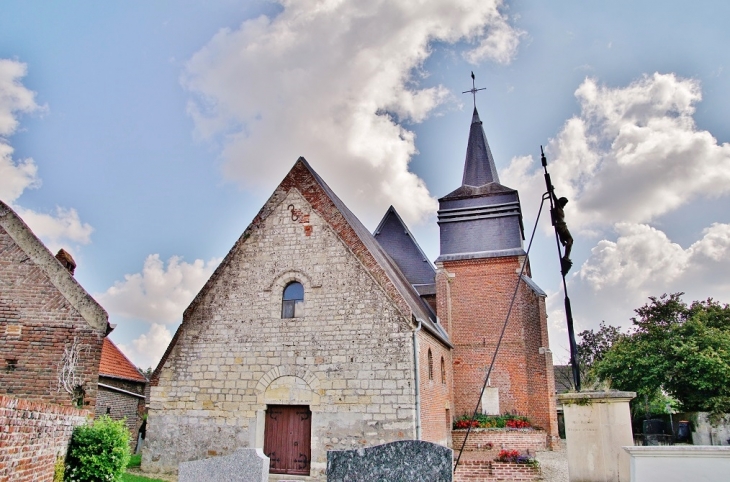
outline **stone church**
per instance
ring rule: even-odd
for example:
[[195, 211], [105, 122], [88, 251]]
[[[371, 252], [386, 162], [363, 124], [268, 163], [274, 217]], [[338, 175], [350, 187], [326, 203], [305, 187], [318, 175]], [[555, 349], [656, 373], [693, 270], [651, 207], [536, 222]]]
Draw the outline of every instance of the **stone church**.
[[[544, 292], [530, 279], [530, 268], [523, 246], [523, 224], [518, 192], [501, 184], [476, 107], [470, 129], [462, 186], [439, 200], [440, 255], [433, 266], [392, 206], [372, 235], [303, 157], [298, 159], [182, 316], [183, 320], [154, 374], [142, 468], [149, 472], [174, 472], [180, 462], [229, 453], [240, 447], [261, 447], [271, 460], [271, 480], [324, 480], [327, 450], [350, 449], [406, 439], [420, 439], [450, 446], [453, 418], [472, 412], [479, 403], [482, 413], [518, 413], [545, 429], [548, 446], [557, 438], [552, 360], [548, 342]], [[482, 400], [479, 395], [523, 264], [527, 263], [497, 362]]]

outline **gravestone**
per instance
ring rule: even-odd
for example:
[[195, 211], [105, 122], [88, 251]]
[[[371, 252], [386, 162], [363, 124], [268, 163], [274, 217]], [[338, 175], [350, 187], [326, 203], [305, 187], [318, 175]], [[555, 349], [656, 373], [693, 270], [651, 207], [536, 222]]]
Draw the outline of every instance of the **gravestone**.
[[452, 482], [453, 451], [443, 446], [428, 442], [415, 440], [407, 440], [354, 450], [327, 451], [327, 482], [395, 482], [399, 481], [416, 482]]
[[482, 413], [488, 415], [500, 415], [499, 398], [499, 387], [491, 387], [487, 386], [489, 387], [485, 387], [481, 402], [482, 406]]
[[230, 455], [179, 463], [178, 482], [217, 482], [221, 481], [240, 482], [268, 482], [269, 459], [260, 448], [240, 448]]

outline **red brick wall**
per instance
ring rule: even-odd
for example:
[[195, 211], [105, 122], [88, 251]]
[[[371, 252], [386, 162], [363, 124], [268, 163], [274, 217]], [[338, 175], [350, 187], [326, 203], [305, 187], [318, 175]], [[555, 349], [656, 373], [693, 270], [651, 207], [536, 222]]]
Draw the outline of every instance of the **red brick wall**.
[[[451, 354], [450, 350], [438, 341], [430, 334], [423, 329], [418, 333], [419, 353], [421, 412], [421, 439], [427, 441], [448, 446], [450, 441], [452, 412], [451, 389], [453, 379]], [[429, 366], [428, 353], [430, 349], [432, 354], [432, 379], [429, 378]], [[444, 362], [445, 380], [442, 380], [442, 373], [441, 362], [442, 358]]]
[[[437, 277], [438, 315], [449, 332], [453, 345], [454, 417], [473, 413], [504, 322], [516, 284], [522, 257], [513, 256], [445, 262]], [[519, 288], [508, 326], [491, 377], [491, 386], [500, 388], [500, 411], [526, 415], [537, 425], [545, 429], [552, 436], [557, 436], [557, 427], [551, 357], [549, 351], [539, 349], [548, 345], [544, 300], [522, 282]]]
[[58, 405], [47, 404], [12, 398], [0, 395], [0, 481], [27, 482], [49, 482], [53, 480], [55, 462], [58, 455], [65, 455], [74, 427], [85, 423], [88, 412]]
[[508, 463], [485, 460], [461, 460], [454, 476], [454, 482], [461, 482], [524, 481], [537, 480], [541, 475], [540, 469], [524, 464]]
[[[57, 370], [65, 345], [73, 342], [75, 337], [88, 348], [83, 352], [81, 365], [78, 370], [84, 375], [85, 405], [93, 409], [95, 402], [103, 334], [93, 329], [81, 315], [54, 286], [44, 271], [35, 265], [15, 243], [4, 229], [0, 227], [0, 275], [3, 281], [0, 285], [0, 338], [0, 394], [71, 406], [71, 396], [64, 391], [57, 391]], [[17, 364], [10, 362], [17, 360]]]
[[[488, 444], [492, 445], [492, 451], [498, 451], [503, 449], [535, 452], [546, 450], [548, 440], [546, 432], [542, 431], [515, 431], [480, 429], [472, 429], [467, 440], [464, 450], [469, 451], [488, 450]], [[452, 432], [453, 446], [454, 450], [458, 451], [462, 445], [466, 434], [466, 430], [456, 430]]]

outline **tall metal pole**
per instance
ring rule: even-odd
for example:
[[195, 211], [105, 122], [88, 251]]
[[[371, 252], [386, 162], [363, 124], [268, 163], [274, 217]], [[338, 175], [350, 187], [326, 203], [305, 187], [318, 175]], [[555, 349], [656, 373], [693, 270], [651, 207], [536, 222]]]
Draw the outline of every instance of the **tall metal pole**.
[[547, 170], [547, 161], [541, 145], [541, 160], [544, 171], [544, 176], [551, 206], [551, 221], [554, 228], [556, 241], [559, 257], [561, 260], [561, 273], [564, 292], [565, 294], [564, 301], [570, 345], [570, 358], [574, 385], [577, 391], [581, 391], [581, 384], [577, 350], [577, 346], [575, 338], [573, 318], [572, 311], [567, 289], [567, 285], [565, 277], [568, 271], [563, 269], [561, 247], [555, 220], [554, 211], [555, 207], [554, 203], [555, 198], [553, 186], [551, 182], [550, 175]]

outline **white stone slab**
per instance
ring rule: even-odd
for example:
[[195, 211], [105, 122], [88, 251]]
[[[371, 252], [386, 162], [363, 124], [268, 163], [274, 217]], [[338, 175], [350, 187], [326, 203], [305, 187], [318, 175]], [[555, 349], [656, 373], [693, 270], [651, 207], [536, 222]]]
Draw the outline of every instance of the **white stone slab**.
[[481, 402], [482, 408], [482, 413], [489, 415], [500, 415], [499, 392], [498, 387], [486, 387], [483, 394]]
[[233, 482], [268, 482], [269, 459], [260, 448], [239, 448], [234, 454], [187, 462], [179, 463], [178, 482], [218, 482], [222, 481]]
[[630, 458], [623, 447], [633, 445], [629, 401], [636, 396], [634, 392], [581, 392], [561, 394], [557, 397], [562, 403], [564, 412], [569, 474], [570, 481], [591, 482], [628, 482], [630, 477]]
[[671, 482], [683, 482], [687, 481], [700, 482], [730, 480], [730, 446], [687, 446], [634, 446], [624, 447], [625, 451], [630, 454], [631, 482], [650, 482], [654, 481]]

